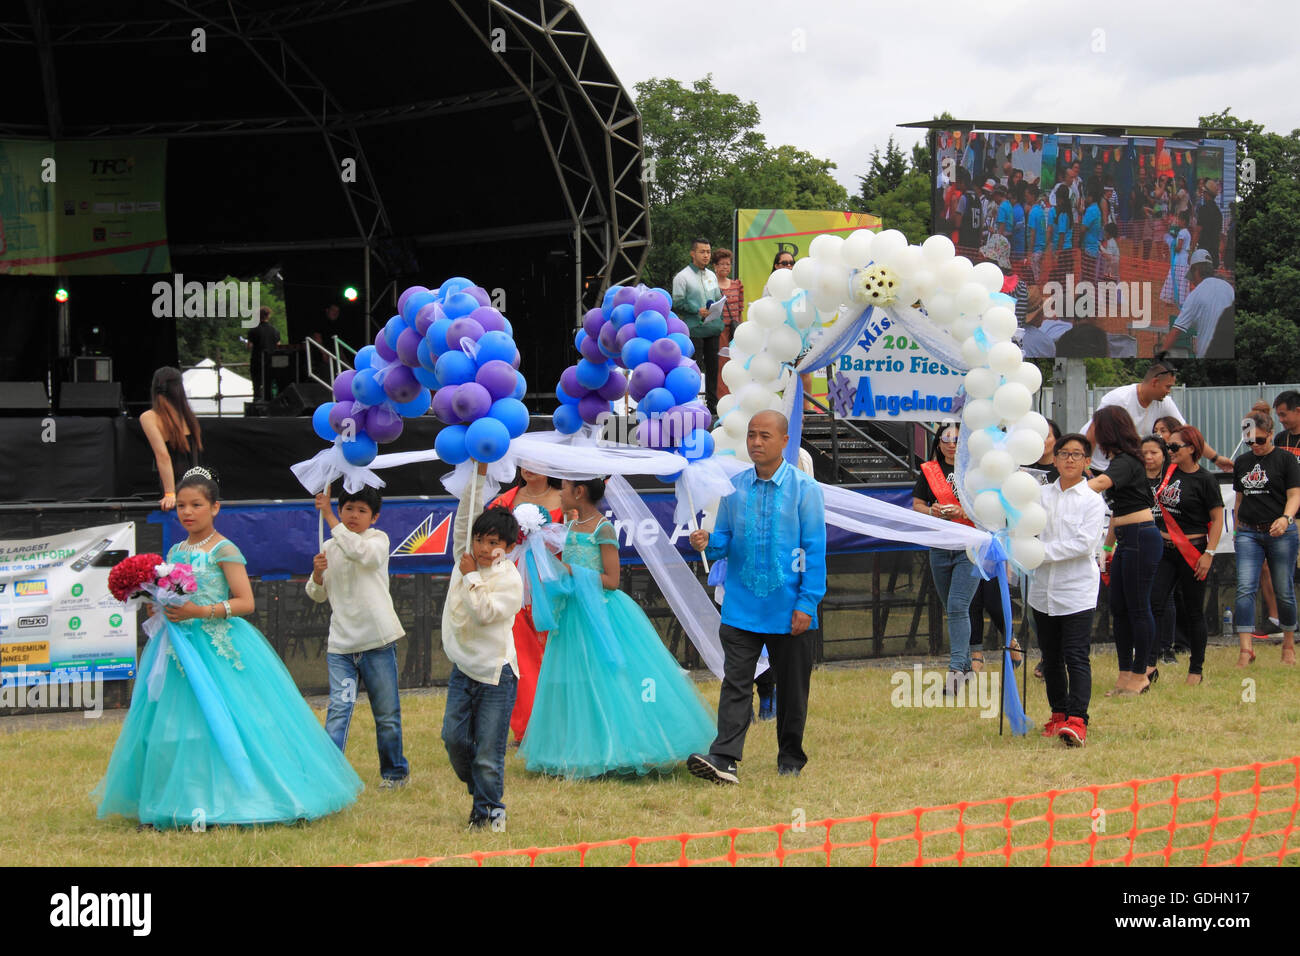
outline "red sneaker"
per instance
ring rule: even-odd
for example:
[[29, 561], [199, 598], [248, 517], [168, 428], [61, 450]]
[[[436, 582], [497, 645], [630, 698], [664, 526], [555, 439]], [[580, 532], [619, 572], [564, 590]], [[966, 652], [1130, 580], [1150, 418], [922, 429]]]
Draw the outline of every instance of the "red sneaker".
[[1041, 737], [1049, 738], [1057, 736], [1061, 726], [1066, 723], [1067, 719], [1065, 713], [1053, 712], [1044, 727]]
[[1080, 747], [1085, 745], [1087, 732], [1087, 726], [1080, 717], [1071, 717], [1059, 727], [1058, 736], [1069, 747]]

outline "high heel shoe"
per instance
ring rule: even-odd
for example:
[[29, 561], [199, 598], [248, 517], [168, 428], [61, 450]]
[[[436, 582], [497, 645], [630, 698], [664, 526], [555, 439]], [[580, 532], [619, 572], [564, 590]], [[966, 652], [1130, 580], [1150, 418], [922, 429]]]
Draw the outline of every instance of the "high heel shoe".
[[1158, 668], [1154, 668], [1147, 674], [1148, 686], [1156, 683], [1159, 678], [1159, 673]]
[[1255, 651], [1243, 649], [1239, 651], [1238, 667], [1242, 667], [1255, 662], [1256, 656]]

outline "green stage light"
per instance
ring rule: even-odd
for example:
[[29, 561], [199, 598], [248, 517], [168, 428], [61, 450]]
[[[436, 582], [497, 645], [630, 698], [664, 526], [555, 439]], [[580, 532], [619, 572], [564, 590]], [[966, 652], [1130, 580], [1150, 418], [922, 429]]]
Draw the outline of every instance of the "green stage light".
[[343, 295], [346, 300], [350, 302], [355, 302], [358, 297], [358, 292], [356, 288], [349, 286], [343, 290]]
[[60, 288], [56, 290], [54, 297], [60, 304], [68, 302], [69, 294], [67, 290], [63, 288]]

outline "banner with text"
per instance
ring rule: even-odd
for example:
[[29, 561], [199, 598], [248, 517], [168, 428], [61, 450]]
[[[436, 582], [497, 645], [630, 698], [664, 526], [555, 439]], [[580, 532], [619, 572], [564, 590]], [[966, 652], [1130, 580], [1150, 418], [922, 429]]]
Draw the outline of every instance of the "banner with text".
[[876, 311], [861, 338], [837, 360], [829, 394], [837, 415], [847, 418], [933, 422], [952, 417], [955, 398], [963, 373], [945, 366], [900, 328], [895, 328], [890, 318], [882, 312]]
[[124, 607], [108, 590], [108, 574], [114, 564], [135, 552], [134, 523], [121, 523], [33, 539], [0, 541], [0, 683], [29, 684], [83, 679], [98, 673], [105, 679], [133, 679], [136, 668], [136, 610]]

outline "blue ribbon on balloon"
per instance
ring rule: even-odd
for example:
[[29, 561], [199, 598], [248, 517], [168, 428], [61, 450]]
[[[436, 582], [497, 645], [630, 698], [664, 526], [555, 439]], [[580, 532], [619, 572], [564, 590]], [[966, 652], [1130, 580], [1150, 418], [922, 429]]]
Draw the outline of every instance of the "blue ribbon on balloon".
[[[977, 552], [976, 568], [984, 579], [997, 577], [1006, 631], [1004, 635], [1005, 644], [1010, 645], [1012, 615], [1009, 584], [1006, 567], [1008, 561], [1022, 573], [1028, 573], [1011, 557], [1009, 534], [1005, 529], [993, 535], [988, 545]], [[1002, 691], [1003, 695], [1003, 708], [1014, 735], [1023, 736], [1034, 726], [1021, 705], [1010, 648], [1004, 647]]]

